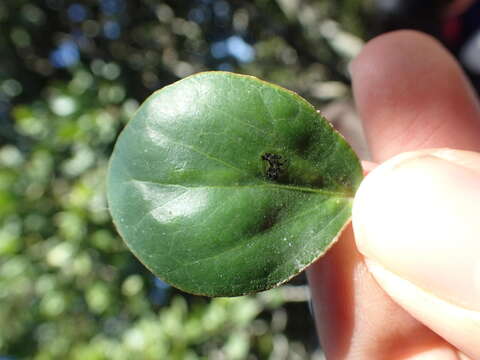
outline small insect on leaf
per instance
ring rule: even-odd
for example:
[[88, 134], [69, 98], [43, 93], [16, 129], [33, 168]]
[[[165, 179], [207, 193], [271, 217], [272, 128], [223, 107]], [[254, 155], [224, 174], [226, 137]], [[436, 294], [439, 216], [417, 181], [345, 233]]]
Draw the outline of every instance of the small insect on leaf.
[[271, 180], [277, 180], [279, 176], [282, 171], [282, 168], [285, 163], [281, 161], [282, 157], [282, 156], [275, 154], [270, 153], [266, 153], [260, 157], [268, 163], [266, 173], [266, 177]]

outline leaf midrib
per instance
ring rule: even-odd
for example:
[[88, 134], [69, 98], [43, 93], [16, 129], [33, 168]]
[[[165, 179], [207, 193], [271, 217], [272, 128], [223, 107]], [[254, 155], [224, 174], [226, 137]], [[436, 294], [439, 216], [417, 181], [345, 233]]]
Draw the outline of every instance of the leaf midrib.
[[268, 188], [286, 190], [312, 193], [324, 195], [333, 197], [353, 199], [353, 196], [349, 193], [343, 193], [343, 192], [327, 190], [318, 188], [304, 187], [300, 186], [279, 184], [269, 183], [268, 182], [250, 185], [215, 185], [187, 186], [178, 184], [174, 184], [157, 182], [132, 178], [125, 182], [137, 182], [156, 185], [165, 186], [178, 187], [192, 189], [199, 189], [203, 188], [210, 189], [253, 188]]

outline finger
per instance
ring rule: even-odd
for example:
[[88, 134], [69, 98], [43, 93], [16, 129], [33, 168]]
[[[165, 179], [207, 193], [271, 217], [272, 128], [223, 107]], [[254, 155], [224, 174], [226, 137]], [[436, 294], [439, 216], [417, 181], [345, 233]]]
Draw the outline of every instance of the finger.
[[[479, 151], [480, 145], [479, 139], [480, 129], [480, 110], [474, 94], [457, 64], [437, 42], [427, 36], [409, 31], [401, 31], [381, 37], [367, 45], [362, 53], [352, 66], [354, 89], [358, 109], [364, 121], [364, 125], [373, 159], [377, 161], [381, 161], [401, 152], [421, 148], [448, 146]], [[399, 309], [393, 316], [399, 319], [406, 315]], [[444, 345], [430, 345], [432, 352]], [[396, 329], [391, 328], [391, 336], [395, 336]], [[399, 325], [403, 330], [409, 325]], [[385, 93], [375, 89], [387, 89]], [[385, 243], [389, 243], [388, 238], [384, 238]], [[378, 69], [377, 73], [371, 69]]]
[[378, 285], [369, 272], [361, 255], [357, 252], [351, 227], [348, 227], [343, 233], [341, 238], [325, 256], [311, 266], [307, 272], [309, 283], [311, 288], [317, 329], [324, 352], [328, 360], [383, 360], [413, 359], [416, 355], [418, 360], [428, 359], [443, 360], [458, 360], [456, 352], [437, 335], [432, 332], [399, 307]]
[[432, 147], [448, 147], [480, 151], [480, 109], [473, 91], [455, 60], [432, 38], [412, 31], [401, 31], [382, 36], [369, 43], [352, 65], [353, 87], [357, 108], [364, 123], [365, 132], [374, 161], [381, 162], [401, 152]]
[[[428, 98], [427, 104], [432, 107], [434, 103], [441, 104], [445, 101], [456, 108], [455, 117], [446, 116], [445, 118], [467, 124], [467, 131], [477, 130], [472, 119], [476, 109], [467, 83], [448, 55], [430, 38], [411, 32], [396, 32], [375, 39], [366, 46], [352, 67], [353, 86], [358, 109], [362, 117], [374, 160], [380, 161], [409, 148], [425, 146], [442, 146], [441, 142], [449, 138], [441, 132], [452, 127], [433, 122], [429, 118], [434, 111], [426, 111], [416, 97]], [[330, 252], [310, 269], [308, 274], [311, 285], [320, 337], [329, 359], [404, 359], [412, 358], [457, 359], [455, 351], [442, 339], [413, 318], [392, 301], [371, 277], [355, 248], [352, 235], [346, 232]], [[432, 88], [422, 87], [427, 94], [438, 87], [436, 80], [443, 84], [435, 100], [415, 89], [415, 79], [419, 79], [419, 74], [430, 68], [432, 58], [436, 58], [436, 70], [453, 81], [455, 89], [463, 94], [467, 93], [470, 103], [459, 99], [444, 99], [449, 93], [444, 84], [444, 78], [430, 76]], [[467, 138], [463, 146], [478, 146], [472, 139], [462, 135], [456, 139]], [[447, 115], [453, 112], [443, 105]], [[460, 103], [464, 103], [463, 109], [457, 109]], [[421, 121], [424, 126], [418, 126], [415, 121]], [[432, 132], [436, 125], [437, 130]], [[451, 71], [455, 73], [446, 75]]]
[[480, 153], [449, 150], [424, 150], [418, 152], [402, 154], [386, 162], [373, 171], [362, 184], [355, 199], [353, 218], [357, 246], [366, 259], [372, 273], [382, 286], [398, 303], [440, 335], [472, 358], [480, 358], [480, 244], [479, 237], [480, 231], [478, 217], [480, 206]]

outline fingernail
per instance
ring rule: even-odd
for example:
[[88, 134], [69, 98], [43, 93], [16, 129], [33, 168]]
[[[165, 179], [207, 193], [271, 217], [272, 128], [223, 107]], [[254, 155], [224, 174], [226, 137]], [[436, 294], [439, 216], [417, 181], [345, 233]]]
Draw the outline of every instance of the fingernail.
[[480, 155], [476, 153], [450, 150], [426, 150], [403, 154], [388, 161], [378, 167], [369, 174], [361, 185], [355, 198], [353, 212], [353, 224], [358, 248], [366, 257], [378, 263], [391, 272], [434, 294], [439, 297], [468, 309], [480, 310]]

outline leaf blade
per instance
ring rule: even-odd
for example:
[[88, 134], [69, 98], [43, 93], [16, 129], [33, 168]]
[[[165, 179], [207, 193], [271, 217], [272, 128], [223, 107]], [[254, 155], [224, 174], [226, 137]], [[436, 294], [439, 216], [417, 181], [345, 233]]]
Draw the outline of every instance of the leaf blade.
[[251, 77], [221, 72], [200, 73], [183, 80], [152, 95], [142, 106], [118, 139], [110, 164], [108, 183], [108, 198], [114, 222], [129, 247], [145, 265], [160, 277], [185, 291], [212, 296], [234, 296], [266, 289], [284, 282], [302, 270], [325, 251], [350, 217], [352, 196], [361, 178], [361, 168], [357, 158], [348, 145], [310, 105], [296, 94]]

